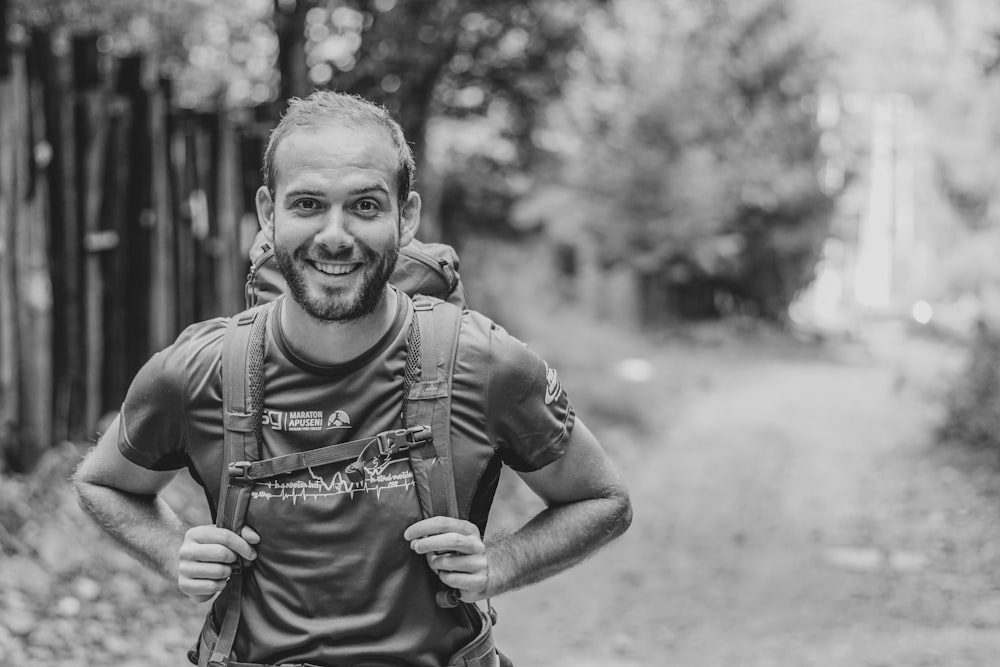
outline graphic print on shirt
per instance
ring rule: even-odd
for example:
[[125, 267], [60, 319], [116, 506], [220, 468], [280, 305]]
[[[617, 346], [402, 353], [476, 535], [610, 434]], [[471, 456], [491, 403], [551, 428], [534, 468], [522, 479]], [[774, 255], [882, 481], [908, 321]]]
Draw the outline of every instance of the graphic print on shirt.
[[353, 500], [357, 494], [373, 494], [381, 501], [383, 493], [406, 491], [415, 485], [408, 458], [383, 459], [376, 459], [365, 465], [365, 481], [355, 483], [350, 481], [340, 468], [325, 476], [316, 473], [312, 467], [306, 469], [309, 479], [301, 479], [289, 481], [273, 480], [256, 484], [251, 494], [252, 499], [258, 499], [270, 501], [291, 501], [293, 505], [300, 501], [315, 501], [323, 498], [347, 495]]
[[350, 428], [351, 424], [350, 416], [344, 410], [336, 410], [328, 417], [327, 422], [326, 429]]
[[262, 425], [269, 427], [275, 431], [314, 431], [334, 429], [351, 429], [351, 419], [347, 412], [340, 410], [335, 410], [327, 416], [323, 411], [315, 410], [304, 410], [288, 411], [265, 409], [262, 416]]

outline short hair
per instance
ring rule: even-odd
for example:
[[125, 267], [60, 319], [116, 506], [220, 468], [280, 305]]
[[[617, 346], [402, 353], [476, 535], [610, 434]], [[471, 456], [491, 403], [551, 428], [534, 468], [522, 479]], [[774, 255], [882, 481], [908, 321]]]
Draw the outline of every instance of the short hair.
[[394, 120], [386, 108], [356, 95], [327, 90], [317, 90], [305, 98], [291, 98], [279, 122], [271, 132], [264, 156], [262, 170], [264, 185], [273, 195], [276, 182], [275, 154], [279, 143], [296, 128], [318, 126], [327, 123], [335, 123], [355, 129], [380, 127], [388, 131], [397, 151], [398, 159], [397, 186], [399, 207], [404, 205], [411, 191], [415, 175], [415, 162], [412, 151], [398, 122]]

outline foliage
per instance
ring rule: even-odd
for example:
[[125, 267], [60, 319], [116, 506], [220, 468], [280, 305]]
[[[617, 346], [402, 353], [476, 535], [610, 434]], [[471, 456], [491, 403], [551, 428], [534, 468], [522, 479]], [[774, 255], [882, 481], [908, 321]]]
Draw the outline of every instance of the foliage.
[[[714, 313], [725, 303], [773, 319], [781, 319], [793, 295], [808, 282], [828, 225], [832, 204], [816, 179], [823, 162], [815, 116], [815, 93], [822, 80], [821, 60], [810, 48], [809, 36], [798, 29], [783, 0], [767, 0], [755, 3], [622, 0], [609, 21], [591, 20], [587, 27], [591, 48], [588, 59], [579, 61], [566, 103], [553, 124], [551, 142], [574, 147], [566, 174], [580, 196], [602, 214], [583, 221], [597, 240], [606, 264], [627, 262], [668, 289], [679, 281], [704, 285]], [[614, 218], [605, 216], [611, 201]], [[678, 275], [677, 265], [689, 267]]]
[[510, 231], [516, 202], [526, 194], [552, 185], [577, 193], [578, 203], [559, 212], [596, 239], [604, 265], [627, 263], [662, 291], [685, 287], [702, 295], [711, 314], [734, 310], [780, 319], [794, 294], [809, 281], [830, 212], [830, 202], [815, 178], [823, 163], [812, 97], [823, 75], [818, 57], [788, 11], [787, 1], [603, 0], [497, 0], [487, 3], [460, 0], [432, 3], [393, 0], [208, 2], [204, 0], [17, 2], [16, 21], [33, 25], [82, 25], [110, 32], [103, 50], [154, 50], [174, 80], [179, 104], [194, 107], [255, 105], [324, 86], [357, 93], [385, 104], [396, 114], [417, 150], [426, 213], [455, 244], [470, 231]]
[[933, 183], [944, 204], [935, 226], [947, 228], [946, 246], [939, 249], [941, 267], [934, 279], [945, 286], [945, 293], [953, 299], [962, 295], [984, 296], [989, 292], [1000, 288], [1000, 274], [988, 256], [1000, 232], [1000, 200], [995, 185], [1000, 173], [999, 144], [994, 110], [1000, 99], [1000, 78], [996, 69], [1000, 26], [1000, 11], [995, 3], [983, 0], [967, 3], [942, 3], [938, 10], [949, 26], [949, 45], [957, 57], [943, 58], [936, 77], [927, 85], [931, 91], [924, 106], [935, 121], [935, 131], [930, 140], [933, 153]]
[[965, 369], [950, 388], [946, 401], [947, 411], [946, 417], [939, 430], [939, 434], [943, 439], [985, 450], [994, 451], [1000, 456], [1000, 332], [982, 323], [976, 330], [970, 349]]
[[[317, 4], [307, 14], [309, 83], [346, 90], [377, 100], [406, 116], [405, 106], [424, 106], [435, 114], [453, 117], [485, 116], [489, 110], [503, 112], [507, 132], [523, 141], [528, 137], [538, 106], [556, 97], [564, 80], [566, 55], [575, 46], [581, 17], [595, 5], [564, 0], [495, 1], [488, 3], [455, 0], [439, 3], [407, 3], [394, 0], [358, 0], [348, 3]], [[419, 136], [420, 127], [407, 127], [403, 127]]]
[[[574, 2], [567, 0], [501, 0], [485, 3], [461, 0], [439, 3], [408, 3], [391, 0], [360, 0], [308, 11], [307, 33], [313, 37], [307, 47], [308, 85], [325, 86], [356, 93], [385, 104], [393, 112], [416, 147], [419, 161], [439, 181], [429, 183], [429, 215], [440, 218], [449, 241], [457, 243], [471, 228], [508, 231], [506, 214], [520, 191], [512, 184], [537, 167], [544, 156], [532, 139], [542, 112], [560, 94], [567, 75], [567, 62], [577, 47], [582, 19], [602, 1]], [[427, 134], [434, 124], [448, 129]], [[483, 190], [490, 191], [486, 200], [475, 194]]]
[[69, 34], [101, 34], [98, 47], [102, 52], [120, 55], [138, 53], [155, 54], [160, 71], [173, 80], [177, 104], [182, 107], [213, 109], [261, 104], [276, 96], [278, 75], [276, 68], [277, 43], [271, 23], [271, 0], [12, 0], [11, 20], [18, 26], [50, 30], [65, 39]]

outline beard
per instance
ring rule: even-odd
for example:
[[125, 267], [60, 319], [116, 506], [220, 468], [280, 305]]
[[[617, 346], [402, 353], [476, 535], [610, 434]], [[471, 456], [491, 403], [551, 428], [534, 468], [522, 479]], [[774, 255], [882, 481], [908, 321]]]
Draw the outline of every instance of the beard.
[[353, 250], [340, 253], [331, 253], [323, 249], [314, 250], [314, 259], [321, 261], [361, 261], [360, 277], [351, 276], [356, 281], [348, 288], [333, 288], [329, 286], [309, 287], [306, 274], [315, 270], [308, 265], [305, 247], [300, 247], [291, 252], [275, 243], [274, 245], [276, 262], [288, 287], [289, 296], [309, 315], [320, 322], [346, 321], [357, 319], [373, 313], [384, 295], [386, 286], [397, 262], [399, 247], [397, 242], [385, 253], [380, 255], [367, 246], [356, 242]]

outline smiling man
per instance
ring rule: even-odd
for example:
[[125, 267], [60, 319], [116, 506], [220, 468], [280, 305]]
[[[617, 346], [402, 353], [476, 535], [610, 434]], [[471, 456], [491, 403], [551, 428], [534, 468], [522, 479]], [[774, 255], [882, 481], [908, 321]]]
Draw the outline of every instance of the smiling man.
[[[354, 320], [372, 314], [384, 296], [384, 288], [396, 263], [399, 247], [411, 241], [420, 211], [420, 197], [413, 191], [396, 200], [395, 174], [399, 169], [398, 149], [386, 139], [386, 131], [377, 127], [324, 126], [303, 127], [281, 139], [271, 158], [282, 176], [280, 193], [267, 184], [258, 190], [257, 204], [264, 230], [274, 236], [275, 256], [294, 302], [319, 322]], [[336, 146], [335, 154], [327, 149]]]
[[[413, 239], [420, 221], [420, 197], [412, 189], [413, 157], [400, 128], [382, 108], [356, 97], [325, 91], [294, 101], [270, 137], [256, 203], [262, 229], [271, 236], [288, 294], [260, 309], [262, 398], [258, 422], [247, 426], [262, 458], [227, 462], [228, 439], [247, 415], [224, 410], [224, 395], [245, 378], [222, 361], [227, 328], [247, 315], [194, 324], [141, 368], [128, 392], [118, 418], [81, 465], [75, 478], [81, 505], [125, 547], [197, 601], [215, 600], [193, 660], [203, 665], [419, 666], [492, 667], [509, 662], [492, 646], [490, 617], [475, 603], [550, 576], [583, 559], [626, 529], [632, 512], [624, 484], [592, 434], [578, 418], [552, 367], [479, 313], [403, 293], [388, 283], [400, 249]], [[227, 494], [238, 477], [243, 526], [186, 526], [158, 495], [180, 468], [187, 468], [203, 487], [214, 515], [228, 516]], [[514, 534], [484, 541], [483, 533], [503, 464], [515, 469], [547, 507]], [[451, 371], [443, 382], [412, 383], [414, 365], [434, 373], [439, 365], [424, 363], [442, 317], [456, 322]], [[438, 406], [446, 398], [447, 420], [432, 427], [409, 424], [427, 388]], [[356, 445], [357, 461], [333, 460], [324, 453]], [[450, 442], [448, 449], [421, 458], [413, 454], [430, 442]], [[443, 489], [455, 512], [427, 511]], [[271, 463], [278, 472], [253, 477], [249, 470]], [[304, 465], [280, 467], [292, 458]]]

